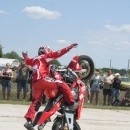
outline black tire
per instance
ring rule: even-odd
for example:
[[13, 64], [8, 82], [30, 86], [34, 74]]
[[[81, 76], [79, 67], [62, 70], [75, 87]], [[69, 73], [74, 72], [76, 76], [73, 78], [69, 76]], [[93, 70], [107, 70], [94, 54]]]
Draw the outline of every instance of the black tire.
[[85, 55], [81, 55], [80, 57], [79, 55], [79, 64], [83, 67], [81, 68], [86, 69], [86, 73], [82, 73], [80, 77], [82, 78], [80, 79], [86, 79], [84, 80], [88, 79], [87, 80], [93, 75], [94, 71], [94, 62], [93, 61], [89, 56]]
[[[62, 119], [59, 119], [55, 121], [52, 127], [52, 130], [63, 130], [65, 129], [63, 128], [64, 129], [60, 128], [62, 127]], [[73, 130], [81, 130], [81, 129], [78, 123], [76, 121], [74, 122], [74, 126]]]
[[81, 129], [78, 123], [75, 121], [74, 124], [74, 129], [72, 130], [81, 130]]

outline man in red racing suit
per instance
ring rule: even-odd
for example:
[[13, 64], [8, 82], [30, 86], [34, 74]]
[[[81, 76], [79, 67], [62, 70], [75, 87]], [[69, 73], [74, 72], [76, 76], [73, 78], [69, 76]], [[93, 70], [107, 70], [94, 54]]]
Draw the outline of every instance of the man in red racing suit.
[[29, 108], [25, 116], [25, 117], [27, 121], [24, 125], [27, 129], [29, 129], [28, 126], [34, 119], [35, 114], [38, 110], [40, 106], [41, 103], [40, 102], [42, 98], [43, 93], [45, 89], [57, 89], [61, 91], [63, 95], [65, 100], [68, 104], [68, 105], [72, 105], [74, 104], [74, 100], [70, 89], [68, 85], [64, 82], [60, 80], [56, 80], [50, 77], [49, 76], [49, 70], [48, 70], [50, 63], [51, 60], [56, 59], [60, 57], [66, 53], [71, 49], [76, 47], [78, 45], [75, 43], [67, 47], [55, 52], [51, 51], [47, 46], [41, 47], [39, 49], [38, 54], [39, 55], [34, 58], [29, 58], [27, 54], [23, 52], [22, 54], [26, 62], [26, 64], [31, 66], [32, 68], [32, 81], [33, 99], [32, 103]]

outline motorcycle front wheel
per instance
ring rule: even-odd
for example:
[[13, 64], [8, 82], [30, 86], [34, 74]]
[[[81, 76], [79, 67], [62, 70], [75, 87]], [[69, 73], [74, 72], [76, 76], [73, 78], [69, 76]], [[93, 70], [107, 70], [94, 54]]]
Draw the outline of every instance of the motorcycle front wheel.
[[[62, 126], [63, 124], [62, 123], [62, 119], [59, 119], [55, 121], [52, 127], [52, 130], [69, 130], [67, 126], [64, 124], [64, 126]], [[78, 123], [75, 121], [73, 125], [74, 126], [73, 130], [81, 130], [81, 129]]]

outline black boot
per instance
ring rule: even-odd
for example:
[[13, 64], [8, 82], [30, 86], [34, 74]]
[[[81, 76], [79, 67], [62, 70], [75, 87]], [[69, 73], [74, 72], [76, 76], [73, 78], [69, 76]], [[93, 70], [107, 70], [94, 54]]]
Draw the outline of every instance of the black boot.
[[24, 125], [24, 127], [28, 130], [34, 130], [33, 125], [31, 121], [29, 122], [27, 121]]

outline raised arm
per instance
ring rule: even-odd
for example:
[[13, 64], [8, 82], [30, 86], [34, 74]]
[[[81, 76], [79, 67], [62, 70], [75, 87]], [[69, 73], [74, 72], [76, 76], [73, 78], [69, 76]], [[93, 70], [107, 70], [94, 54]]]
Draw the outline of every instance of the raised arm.
[[22, 52], [22, 55], [25, 60], [25, 62], [27, 65], [31, 65], [32, 63], [32, 59], [27, 56], [29, 55], [25, 52]]
[[73, 48], [76, 48], [78, 44], [76, 43], [74, 43], [69, 46], [58, 51], [48, 53], [47, 55], [47, 59], [48, 58], [56, 59], [62, 56], [67, 53], [67, 52]]

